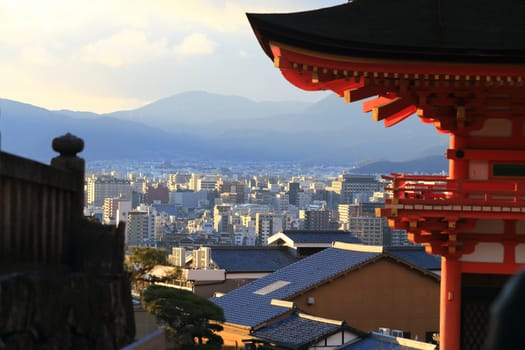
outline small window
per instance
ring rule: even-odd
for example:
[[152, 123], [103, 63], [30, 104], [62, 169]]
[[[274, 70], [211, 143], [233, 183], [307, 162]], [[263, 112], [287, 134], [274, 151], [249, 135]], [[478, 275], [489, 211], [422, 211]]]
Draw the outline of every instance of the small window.
[[493, 176], [506, 177], [525, 177], [525, 164], [494, 164], [493, 167]]

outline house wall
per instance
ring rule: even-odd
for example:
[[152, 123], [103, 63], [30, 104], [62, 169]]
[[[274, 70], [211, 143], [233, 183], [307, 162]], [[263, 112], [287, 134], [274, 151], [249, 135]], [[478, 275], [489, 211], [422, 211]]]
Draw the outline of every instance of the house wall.
[[358, 337], [357, 335], [348, 331], [343, 331], [332, 335], [324, 339], [323, 339], [316, 343], [311, 345], [308, 350], [313, 350], [320, 349], [327, 350], [336, 349], [344, 344], [357, 339]]
[[134, 305], [134, 309], [135, 331], [136, 329], [135, 339], [139, 339], [145, 336], [158, 329], [159, 327], [156, 320], [155, 316], [151, 314], [143, 308], [142, 304], [137, 304], [139, 305]]
[[220, 324], [224, 327], [222, 331], [218, 333], [223, 339], [223, 344], [222, 349], [244, 349], [244, 343], [241, 341], [244, 339], [250, 339], [250, 329], [248, 328], [235, 327], [235, 326], [228, 324]]
[[[375, 262], [369, 263], [361, 268], [291, 299], [300, 310], [319, 316], [333, 319], [346, 320], [348, 325], [364, 331], [377, 331], [379, 327], [402, 330], [410, 333], [411, 338], [418, 337], [419, 340], [424, 340], [427, 332], [439, 332], [439, 305], [440, 283], [435, 277], [427, 276], [418, 271], [401, 264], [389, 258], [384, 258]], [[313, 298], [313, 305], [308, 303], [308, 298]]]

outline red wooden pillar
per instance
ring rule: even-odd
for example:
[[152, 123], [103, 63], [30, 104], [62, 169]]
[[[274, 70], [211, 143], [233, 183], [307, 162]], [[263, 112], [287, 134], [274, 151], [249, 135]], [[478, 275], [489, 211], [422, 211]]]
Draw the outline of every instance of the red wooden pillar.
[[449, 161], [449, 179], [460, 180], [468, 178], [468, 162], [463, 159], [463, 153], [467, 147], [467, 138], [454, 134], [450, 134], [450, 141], [449, 143], [450, 149], [454, 150], [454, 156]]
[[[459, 350], [461, 346], [461, 292], [462, 288], [461, 267], [461, 263], [457, 257], [443, 256], [442, 259], [441, 280], [440, 301], [440, 349], [449, 350]], [[468, 161], [463, 158], [464, 151], [468, 146], [467, 138], [463, 136], [450, 133], [450, 147], [453, 151], [453, 155], [449, 162], [449, 178], [453, 180], [463, 180], [468, 178]]]
[[445, 350], [459, 350], [461, 339], [460, 333], [461, 327], [461, 263], [455, 258], [444, 257], [442, 257], [441, 269], [440, 312], [440, 349]]

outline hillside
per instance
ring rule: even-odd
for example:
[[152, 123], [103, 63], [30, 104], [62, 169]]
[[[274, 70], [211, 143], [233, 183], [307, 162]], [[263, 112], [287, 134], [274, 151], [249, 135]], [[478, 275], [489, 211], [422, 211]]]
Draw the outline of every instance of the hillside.
[[20, 102], [0, 99], [1, 116], [0, 123], [3, 150], [46, 162], [54, 155], [50, 147], [51, 138], [70, 132], [82, 137], [87, 144], [83, 155], [87, 160], [136, 159], [158, 159], [189, 158], [233, 160], [237, 161], [254, 160], [288, 160], [313, 162], [320, 161], [341, 164], [350, 164], [365, 160], [404, 161], [443, 153], [447, 144], [447, 137], [435, 132], [432, 126], [421, 123], [415, 115], [401, 124], [387, 129], [380, 123], [371, 122], [370, 115], [362, 113], [360, 103], [346, 104], [337, 96], [330, 96], [315, 103], [293, 102], [255, 102], [239, 96], [229, 96], [198, 92], [190, 92], [163, 99], [135, 110], [123, 111], [102, 115], [88, 112], [52, 111]]

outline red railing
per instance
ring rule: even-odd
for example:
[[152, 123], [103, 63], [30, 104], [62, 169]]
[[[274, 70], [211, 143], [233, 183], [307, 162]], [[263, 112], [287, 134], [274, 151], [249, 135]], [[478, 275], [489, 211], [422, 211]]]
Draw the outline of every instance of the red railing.
[[525, 206], [525, 181], [507, 180], [463, 180], [449, 179], [445, 176], [413, 175], [392, 174], [392, 176], [384, 176], [383, 178], [391, 182], [385, 189], [393, 194], [393, 198], [400, 203], [409, 204], [424, 204], [433, 205], [437, 204], [450, 205], [467, 205], [521, 207]]

